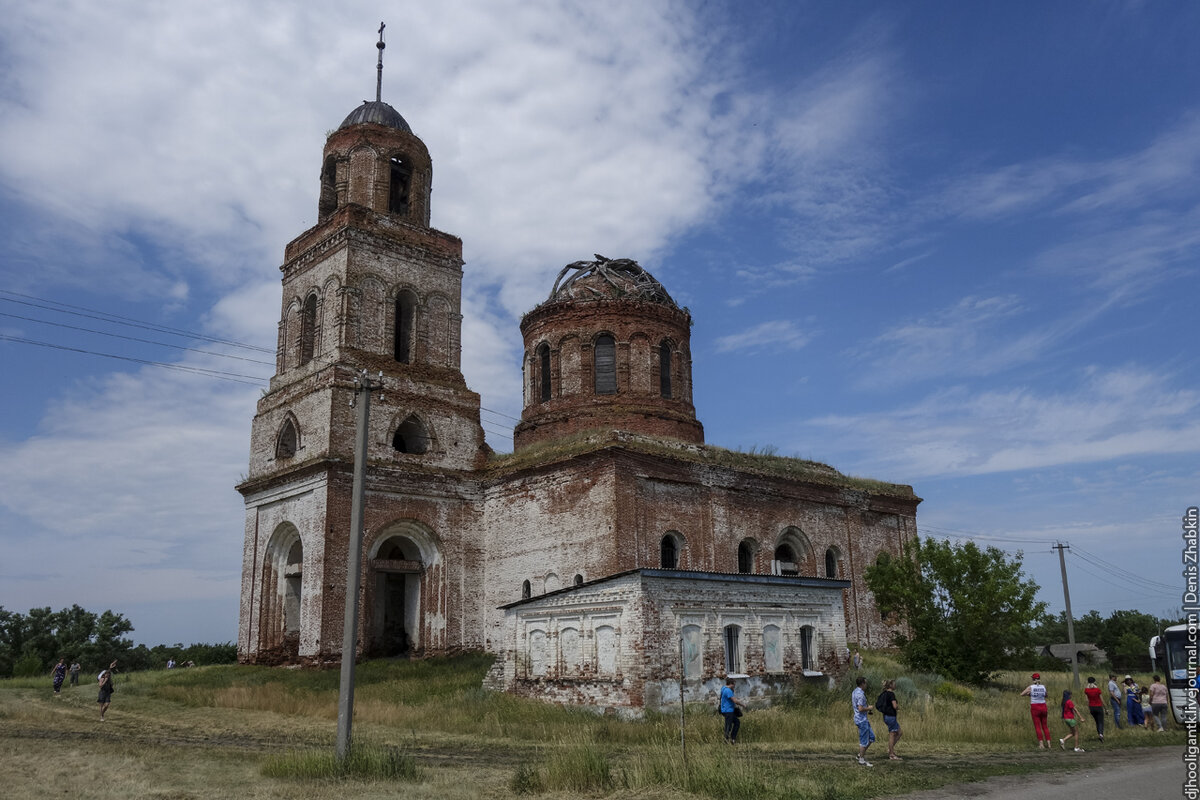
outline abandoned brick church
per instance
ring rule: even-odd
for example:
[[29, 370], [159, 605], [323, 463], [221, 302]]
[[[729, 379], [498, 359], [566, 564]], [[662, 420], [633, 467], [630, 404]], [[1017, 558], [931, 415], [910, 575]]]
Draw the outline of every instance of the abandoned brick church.
[[469, 389], [460, 370], [462, 242], [429, 226], [433, 166], [427, 148], [395, 109], [378, 99], [356, 108], [327, 139], [321, 162], [318, 222], [285, 247], [276, 372], [253, 420], [248, 477], [239, 485], [246, 513], [238, 650], [244, 663], [323, 663], [341, 659], [354, 452], [354, 377], [362, 370], [382, 375], [383, 391], [374, 398], [369, 432], [359, 647], [364, 656], [429, 655], [481, 649], [499, 656], [486, 682], [496, 688], [579, 705], [633, 711], [679, 701], [681, 689], [688, 700], [710, 698], [727, 674], [741, 675], [746, 694], [766, 696], [797, 676], [834, 669], [848, 642], [880, 646], [889, 637], [863, 581], [863, 568], [915, 535], [918, 499], [909, 486], [851, 478], [823, 464], [707, 446], [692, 401], [691, 318], [662, 285], [633, 261], [598, 258], [565, 267], [546, 299], [522, 319], [524, 404], [511, 455], [491, 452], [480, 423], [480, 396]]

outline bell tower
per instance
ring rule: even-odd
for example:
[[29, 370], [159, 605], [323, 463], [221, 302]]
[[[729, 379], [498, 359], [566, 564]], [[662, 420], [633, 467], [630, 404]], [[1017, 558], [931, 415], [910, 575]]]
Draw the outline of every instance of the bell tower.
[[[340, 648], [341, 612], [330, 605], [329, 589], [344, 591], [355, 424], [353, 405], [355, 375], [365, 369], [383, 388], [373, 397], [368, 449], [368, 483], [399, 488], [421, 476], [443, 475], [447, 485], [487, 460], [478, 394], [468, 390], [460, 368], [462, 240], [429, 226], [433, 165], [427, 148], [399, 112], [381, 99], [383, 37], [381, 24], [376, 99], [357, 106], [326, 139], [321, 161], [317, 224], [286, 245], [284, 254], [276, 371], [253, 419], [248, 476], [239, 486], [247, 508], [247, 541], [239, 648], [249, 661], [282, 648], [281, 658], [314, 657]], [[264, 509], [290, 526], [283, 536], [273, 520], [264, 532]]]

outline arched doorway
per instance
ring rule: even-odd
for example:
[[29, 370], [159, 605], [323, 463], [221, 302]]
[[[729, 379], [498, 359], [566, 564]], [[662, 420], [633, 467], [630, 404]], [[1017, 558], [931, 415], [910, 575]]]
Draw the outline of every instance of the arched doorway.
[[273, 658], [293, 659], [297, 657], [302, 626], [304, 592], [303, 587], [304, 549], [298, 529], [290, 523], [285, 522], [277, 526], [267, 545], [263, 565], [261, 589], [259, 638], [261, 651], [271, 651]]
[[422, 649], [422, 585], [427, 568], [438, 558], [428, 531], [415, 522], [405, 522], [391, 527], [378, 538], [370, 562], [370, 574], [373, 580], [373, 599], [368, 650], [375, 655], [390, 656], [407, 655]]

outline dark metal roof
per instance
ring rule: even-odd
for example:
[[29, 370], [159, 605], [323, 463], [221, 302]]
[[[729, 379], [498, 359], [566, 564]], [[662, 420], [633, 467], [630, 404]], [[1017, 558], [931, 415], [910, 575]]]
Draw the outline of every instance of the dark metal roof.
[[377, 124], [407, 132], [412, 133], [411, 128], [399, 112], [385, 102], [379, 101], [365, 101], [360, 106], [350, 113], [340, 125], [339, 130], [356, 124], [369, 123]]

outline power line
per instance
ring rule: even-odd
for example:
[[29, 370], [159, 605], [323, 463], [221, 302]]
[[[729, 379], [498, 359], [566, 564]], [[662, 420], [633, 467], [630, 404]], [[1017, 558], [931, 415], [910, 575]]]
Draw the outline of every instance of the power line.
[[273, 355], [275, 350], [232, 340], [218, 338], [199, 333], [143, 321], [81, 306], [76, 306], [8, 290], [0, 289], [0, 294], [13, 296], [11, 297], [0, 297], [0, 301], [15, 303], [53, 312], [94, 319], [114, 324], [143, 329], [225, 345]]
[[199, 353], [216, 357], [232, 359], [269, 366], [275, 366], [274, 362], [267, 361], [211, 351], [163, 342], [124, 335], [76, 326], [8, 313], [0, 312], [0, 316], [34, 322], [61, 328], [101, 335], [124, 340], [160, 346]]
[[72, 347], [0, 334], [0, 340], [37, 346], [126, 361], [235, 382], [250, 385], [261, 386], [267, 383], [267, 379], [256, 376], [225, 372], [218, 370], [148, 360]]

